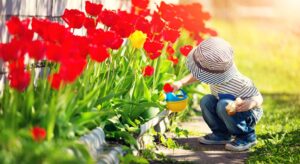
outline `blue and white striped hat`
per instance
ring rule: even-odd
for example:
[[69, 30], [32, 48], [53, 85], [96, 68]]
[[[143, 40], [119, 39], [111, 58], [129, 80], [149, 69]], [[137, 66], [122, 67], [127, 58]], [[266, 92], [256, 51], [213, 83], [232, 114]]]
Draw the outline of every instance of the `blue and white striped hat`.
[[203, 41], [188, 54], [187, 61], [187, 66], [190, 71], [193, 75], [196, 78], [202, 82], [210, 84], [219, 84], [227, 82], [233, 78], [238, 72], [233, 60], [233, 50], [230, 44], [224, 40], [220, 38], [216, 37], [212, 37]]

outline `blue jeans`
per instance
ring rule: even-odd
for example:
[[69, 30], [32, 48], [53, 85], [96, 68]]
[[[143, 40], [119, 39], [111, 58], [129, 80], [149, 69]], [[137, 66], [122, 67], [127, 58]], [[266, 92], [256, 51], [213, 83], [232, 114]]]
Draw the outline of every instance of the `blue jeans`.
[[254, 109], [244, 112], [237, 112], [235, 115], [231, 116], [228, 115], [225, 108], [228, 103], [232, 102], [232, 100], [226, 99], [218, 100], [215, 96], [211, 95], [205, 95], [200, 102], [200, 106], [203, 114], [203, 118], [210, 128], [215, 135], [226, 138], [230, 138], [232, 134], [233, 135], [240, 139], [246, 140], [251, 142], [256, 140], [256, 136], [254, 127], [257, 122], [261, 117], [263, 113], [261, 109]]

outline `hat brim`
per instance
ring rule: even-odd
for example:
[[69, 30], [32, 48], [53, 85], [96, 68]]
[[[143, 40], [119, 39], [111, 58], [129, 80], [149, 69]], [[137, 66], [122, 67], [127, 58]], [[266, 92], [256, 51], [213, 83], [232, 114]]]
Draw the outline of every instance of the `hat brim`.
[[188, 68], [194, 77], [200, 81], [209, 84], [214, 84], [212, 85], [221, 84], [230, 81], [238, 72], [237, 68], [234, 63], [229, 69], [222, 73], [212, 73], [205, 71], [197, 66], [193, 58], [193, 54], [195, 51], [195, 47], [188, 55], [186, 64]]

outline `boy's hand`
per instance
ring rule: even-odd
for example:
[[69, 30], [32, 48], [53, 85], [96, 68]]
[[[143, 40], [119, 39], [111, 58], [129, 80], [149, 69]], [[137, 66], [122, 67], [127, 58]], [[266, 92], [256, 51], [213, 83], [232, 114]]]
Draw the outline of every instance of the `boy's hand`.
[[181, 81], [176, 81], [171, 84], [171, 85], [173, 88], [174, 89], [173, 92], [175, 92], [180, 89], [183, 85]]
[[239, 112], [244, 112], [249, 110], [257, 106], [257, 102], [252, 99], [245, 99], [247, 100], [242, 100], [241, 102], [236, 104], [236, 111]]

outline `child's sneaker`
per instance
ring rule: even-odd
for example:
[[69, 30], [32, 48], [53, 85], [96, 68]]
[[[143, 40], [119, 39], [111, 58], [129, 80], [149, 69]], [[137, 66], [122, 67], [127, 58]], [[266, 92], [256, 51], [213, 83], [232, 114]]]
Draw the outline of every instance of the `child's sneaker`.
[[257, 141], [256, 140], [252, 141], [249, 141], [236, 138], [235, 140], [231, 142], [226, 144], [225, 147], [225, 149], [232, 151], [243, 151], [247, 150], [251, 147], [257, 144]]
[[220, 137], [214, 134], [208, 134], [208, 135], [201, 137], [198, 139], [200, 143], [205, 144], [217, 144], [215, 145], [221, 144], [225, 144], [230, 142], [231, 140], [230, 136], [229, 138]]

